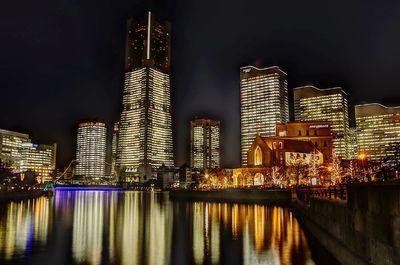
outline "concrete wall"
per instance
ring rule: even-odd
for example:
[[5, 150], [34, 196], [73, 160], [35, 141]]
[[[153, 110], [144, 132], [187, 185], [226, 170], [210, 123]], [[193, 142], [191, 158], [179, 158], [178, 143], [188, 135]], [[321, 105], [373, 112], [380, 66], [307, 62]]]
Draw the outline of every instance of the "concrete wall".
[[348, 187], [348, 201], [335, 201], [315, 198], [311, 199], [309, 203], [304, 203], [300, 201], [294, 203], [293, 206], [299, 220], [308, 231], [343, 264], [400, 264], [400, 184], [391, 184], [378, 185], [374, 184], [364, 185], [361, 184]]
[[202, 201], [216, 201], [239, 202], [266, 203], [283, 204], [290, 204], [291, 200], [291, 192], [286, 190], [249, 190], [231, 189], [233, 190], [211, 191], [204, 191], [182, 190], [174, 190], [170, 191], [169, 195], [171, 199], [180, 199]]

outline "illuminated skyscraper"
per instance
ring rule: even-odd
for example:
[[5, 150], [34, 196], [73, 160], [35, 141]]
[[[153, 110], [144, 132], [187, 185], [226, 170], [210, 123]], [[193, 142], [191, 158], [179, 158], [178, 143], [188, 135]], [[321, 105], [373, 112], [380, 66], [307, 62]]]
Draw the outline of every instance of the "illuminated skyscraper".
[[116, 169], [116, 163], [117, 151], [119, 136], [119, 122], [117, 122], [115, 123], [114, 124], [112, 137], [111, 156], [111, 172], [110, 174], [113, 178], [114, 177], [117, 175], [115, 171]]
[[52, 174], [56, 167], [56, 154], [57, 146], [56, 144], [50, 145], [40, 144], [24, 143], [23, 142], [21, 152], [22, 155], [20, 172], [25, 172], [30, 170], [34, 171], [37, 175], [41, 182], [52, 181]]
[[148, 12], [143, 20], [129, 19], [127, 27], [125, 77], [119, 135], [116, 163], [117, 170], [121, 178], [129, 177], [139, 172], [141, 176], [148, 175], [163, 164], [168, 167], [172, 167], [174, 163], [173, 155], [172, 126], [170, 92], [170, 26], [168, 22], [157, 22], [152, 13]]
[[260, 134], [263, 136], [271, 136], [275, 135], [275, 129], [276, 123], [286, 123], [289, 118], [288, 96], [287, 79], [287, 74], [276, 66], [260, 69], [253, 66], [240, 67], [241, 126], [241, 143], [242, 165], [247, 166], [247, 153], [256, 135]]
[[334, 152], [339, 156], [345, 159], [349, 158], [349, 151], [348, 147], [349, 141], [349, 127], [348, 108], [347, 95], [342, 88], [338, 87], [326, 89], [320, 89], [313, 86], [304, 86], [302, 87], [294, 88], [294, 101], [295, 121], [330, 121], [332, 124], [332, 131]]
[[358, 152], [366, 155], [367, 159], [381, 161], [386, 157], [391, 155], [394, 150], [391, 150], [391, 147], [400, 143], [400, 107], [387, 107], [377, 103], [371, 103], [373, 104], [355, 105], [356, 126], [357, 134]]
[[0, 167], [9, 168], [15, 170], [19, 170], [22, 156], [22, 143], [30, 143], [29, 135], [27, 134], [0, 129]]
[[218, 121], [207, 119], [197, 119], [191, 122], [191, 134], [190, 157], [190, 167], [200, 170], [220, 167], [220, 122]]
[[106, 144], [106, 123], [97, 121], [93, 121], [89, 122], [80, 123], [78, 127], [77, 143], [76, 160], [76, 174], [82, 176], [90, 178], [105, 177]]

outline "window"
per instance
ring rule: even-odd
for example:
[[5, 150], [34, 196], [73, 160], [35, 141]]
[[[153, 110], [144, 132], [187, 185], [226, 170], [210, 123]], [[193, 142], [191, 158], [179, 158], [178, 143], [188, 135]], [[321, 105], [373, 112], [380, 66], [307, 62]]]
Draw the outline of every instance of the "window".
[[316, 137], [317, 134], [317, 130], [314, 130], [314, 134]]
[[298, 133], [299, 136], [301, 136], [301, 130], [299, 130]]
[[262, 152], [260, 147], [258, 145], [256, 149], [255, 148], [254, 159], [254, 165], [262, 165]]
[[328, 142], [324, 141], [324, 147], [327, 147], [327, 143]]
[[309, 130], [306, 130], [306, 135], [309, 136]]

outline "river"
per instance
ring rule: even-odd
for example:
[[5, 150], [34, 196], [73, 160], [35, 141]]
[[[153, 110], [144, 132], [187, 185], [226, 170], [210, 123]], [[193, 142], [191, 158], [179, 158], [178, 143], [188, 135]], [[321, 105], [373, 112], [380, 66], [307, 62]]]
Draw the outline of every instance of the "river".
[[203, 202], [171, 202], [167, 193], [148, 193], [129, 191], [92, 191], [72, 190], [70, 191], [57, 191], [52, 198], [42, 197], [25, 201], [2, 203], [0, 209], [0, 264], [88, 264], [92, 265], [103, 264], [147, 264], [151, 265], [164, 264], [245, 264], [251, 265], [264, 264], [335, 264], [332, 258], [317, 247], [306, 236], [290, 209], [256, 204], [209, 203]]

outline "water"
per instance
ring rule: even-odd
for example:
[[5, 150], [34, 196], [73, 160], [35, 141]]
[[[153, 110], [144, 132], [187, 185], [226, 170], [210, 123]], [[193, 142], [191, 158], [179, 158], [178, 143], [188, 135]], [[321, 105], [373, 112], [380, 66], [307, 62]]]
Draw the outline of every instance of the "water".
[[0, 205], [0, 264], [147, 264], [151, 265], [164, 264], [316, 264], [327, 264], [332, 259], [325, 256], [320, 260], [310, 247], [308, 240], [294, 216], [287, 208], [250, 204], [207, 203], [203, 202], [171, 202], [166, 193], [152, 193], [109, 191], [57, 191], [52, 199], [43, 197], [36, 199]]

